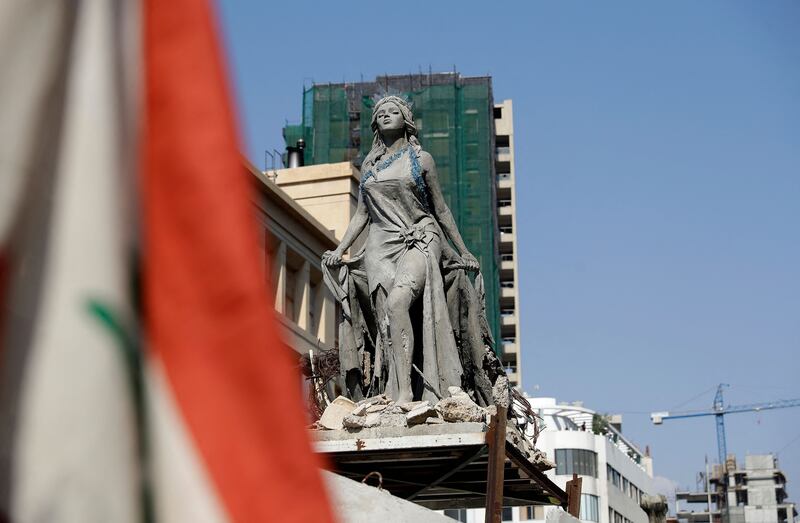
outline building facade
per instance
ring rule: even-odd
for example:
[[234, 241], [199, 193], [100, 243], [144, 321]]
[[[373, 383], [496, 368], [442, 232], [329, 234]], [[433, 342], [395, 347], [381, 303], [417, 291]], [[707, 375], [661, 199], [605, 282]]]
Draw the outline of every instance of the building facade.
[[515, 173], [514, 147], [513, 106], [512, 100], [506, 100], [495, 105], [493, 113], [495, 129], [497, 219], [499, 234], [500, 282], [500, 296], [501, 334], [500, 343], [502, 359], [512, 385], [522, 389], [521, 333], [519, 317], [520, 301], [518, 282], [519, 269], [517, 251]]
[[[581, 521], [597, 523], [648, 523], [648, 516], [640, 506], [641, 499], [644, 494], [653, 494], [653, 459], [622, 435], [622, 417], [618, 415], [609, 417], [602, 416], [579, 403], [567, 404], [558, 404], [554, 398], [529, 398], [532, 407], [543, 419], [545, 428], [539, 436], [537, 447], [545, 452], [556, 464], [556, 468], [547, 473], [562, 489], [575, 472], [583, 478], [581, 500]], [[545, 517], [546, 513], [536, 514], [529, 510], [520, 521], [539, 520]]]
[[[724, 466], [716, 464], [707, 469], [702, 475], [705, 484], [702, 490], [695, 492], [682, 491], [676, 493], [676, 513], [678, 520], [694, 523], [792, 523], [797, 515], [795, 504], [789, 501], [786, 489], [786, 477], [778, 465], [777, 457], [771, 454], [763, 455], [746, 455], [743, 467], [738, 466], [734, 455], [729, 455]], [[706, 505], [704, 509], [692, 510], [681, 503]]]
[[[305, 142], [303, 171], [285, 169], [278, 172], [277, 183], [324, 223], [338, 233], [342, 216], [332, 209], [337, 202], [352, 213], [357, 202], [357, 192], [350, 192], [350, 202], [344, 196], [348, 189], [342, 184], [334, 186], [333, 177], [348, 170], [344, 165], [353, 164], [357, 190], [357, 167], [371, 146], [372, 134], [370, 127], [371, 110], [376, 98], [387, 92], [400, 93], [412, 101], [420, 139], [424, 147], [435, 159], [443, 191], [467, 245], [479, 260], [486, 285], [487, 316], [498, 352], [505, 365], [513, 385], [519, 386], [521, 380], [520, 337], [518, 317], [519, 299], [516, 286], [517, 278], [514, 184], [513, 122], [511, 100], [494, 105], [490, 77], [463, 77], [456, 72], [424, 75], [404, 75], [379, 77], [373, 82], [315, 85], [304, 91], [302, 124], [284, 127], [286, 144], [292, 146], [301, 138]], [[320, 171], [312, 173], [310, 167], [328, 165], [329, 176]], [[293, 177], [301, 172], [307, 178]], [[308, 183], [315, 177], [318, 184]]]
[[[289, 196], [335, 236], [338, 243], [342, 238], [357, 207], [360, 178], [360, 172], [349, 162], [322, 164], [282, 169], [269, 173], [274, 182]], [[361, 243], [356, 242], [351, 250], [355, 252], [360, 248]]]
[[269, 280], [274, 305], [285, 343], [300, 354], [306, 354], [310, 350], [331, 349], [335, 346], [336, 328], [335, 302], [323, 282], [320, 267], [322, 253], [335, 247], [338, 243], [334, 235], [307, 211], [267, 177], [264, 173], [245, 162], [245, 168], [255, 186], [254, 201], [265, 277]]
[[[554, 398], [527, 398], [533, 409], [541, 418], [544, 426], [538, 437], [536, 448], [544, 452], [557, 467], [545, 473], [563, 490], [574, 473], [582, 477], [581, 509], [580, 520], [587, 523], [648, 523], [648, 516], [640, 506], [642, 495], [654, 493], [652, 459], [621, 434], [621, 416], [603, 417], [579, 404], [558, 404]], [[503, 522], [544, 522], [549, 512], [560, 508], [553, 506], [532, 506], [528, 507], [505, 507], [503, 513]], [[453, 519], [467, 523], [479, 523], [484, 521], [484, 511], [480, 509], [444, 511]]]

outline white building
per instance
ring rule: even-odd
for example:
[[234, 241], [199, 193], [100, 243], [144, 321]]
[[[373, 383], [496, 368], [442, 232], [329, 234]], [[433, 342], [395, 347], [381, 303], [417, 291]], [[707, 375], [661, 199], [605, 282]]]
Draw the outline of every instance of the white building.
[[[532, 407], [544, 420], [544, 428], [538, 438], [536, 447], [545, 452], [549, 459], [556, 463], [556, 468], [546, 473], [563, 490], [574, 472], [582, 478], [581, 521], [596, 523], [648, 523], [648, 517], [639, 505], [642, 494], [654, 494], [652, 483], [652, 460], [621, 434], [621, 416], [614, 416], [603, 424], [604, 434], [595, 434], [592, 430], [596, 412], [577, 404], [563, 405], [557, 404], [555, 398], [529, 398]], [[545, 521], [548, 511], [562, 510], [558, 507], [507, 507], [503, 513], [503, 521], [516, 522]], [[484, 522], [484, 511], [480, 509], [445, 511], [446, 515], [466, 523]]]

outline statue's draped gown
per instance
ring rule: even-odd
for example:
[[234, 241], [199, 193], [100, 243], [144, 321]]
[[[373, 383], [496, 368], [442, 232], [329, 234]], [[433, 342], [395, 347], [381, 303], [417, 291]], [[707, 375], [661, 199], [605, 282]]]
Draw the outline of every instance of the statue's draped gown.
[[[490, 339], [479, 297], [461, 269], [447, 271], [446, 267], [460, 261], [448, 242], [434, 214], [419, 162], [418, 152], [409, 146], [379, 162], [363, 175], [360, 190], [369, 218], [365, 248], [344, 265], [337, 280], [326, 270], [326, 282], [342, 305], [344, 319], [340, 327], [339, 347], [341, 371], [351, 395], [357, 399], [363, 394], [385, 393], [392, 398], [398, 398], [397, 359], [404, 357], [403, 347], [393, 347], [388, 337], [385, 299], [396, 285], [414, 289], [407, 271], [398, 272], [398, 267], [411, 251], [422, 253], [425, 265], [425, 283], [420, 292], [414, 292], [415, 302], [410, 311], [414, 332], [413, 362], [423, 373], [424, 381], [412, 370], [414, 398], [434, 401], [447, 395], [449, 386], [465, 387], [464, 372], [471, 378], [475, 359], [484, 352], [484, 340]], [[352, 382], [356, 374], [360, 383], [356, 388]], [[443, 270], [454, 273], [445, 280]]]

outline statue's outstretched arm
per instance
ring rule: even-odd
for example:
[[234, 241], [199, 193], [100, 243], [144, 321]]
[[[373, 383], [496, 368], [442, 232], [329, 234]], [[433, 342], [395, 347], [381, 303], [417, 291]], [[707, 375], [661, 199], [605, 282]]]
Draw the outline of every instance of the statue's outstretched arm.
[[322, 261], [325, 265], [334, 266], [341, 265], [344, 252], [348, 249], [363, 230], [369, 221], [367, 209], [360, 194], [359, 197], [357, 209], [349, 224], [340, 244], [334, 251], [328, 251], [323, 254]]
[[420, 154], [420, 162], [433, 206], [433, 210], [442, 229], [454, 245], [464, 260], [465, 265], [473, 269], [478, 269], [478, 263], [474, 256], [470, 253], [461, 236], [454, 219], [452, 213], [447, 205], [442, 193], [434, 160], [429, 153], [422, 151]]

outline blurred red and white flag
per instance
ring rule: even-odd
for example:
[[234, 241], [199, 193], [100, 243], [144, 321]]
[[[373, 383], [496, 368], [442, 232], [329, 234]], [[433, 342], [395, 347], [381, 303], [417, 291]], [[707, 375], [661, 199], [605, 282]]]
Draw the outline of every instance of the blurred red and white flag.
[[240, 161], [234, 116], [212, 11], [205, 0], [75, 0], [5, 0], [0, 8], [0, 389], [0, 520], [91, 522], [162, 521], [331, 521], [330, 509], [304, 427], [303, 405], [291, 356], [279, 342], [258, 253], [249, 186]]

